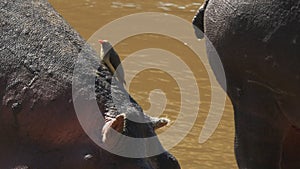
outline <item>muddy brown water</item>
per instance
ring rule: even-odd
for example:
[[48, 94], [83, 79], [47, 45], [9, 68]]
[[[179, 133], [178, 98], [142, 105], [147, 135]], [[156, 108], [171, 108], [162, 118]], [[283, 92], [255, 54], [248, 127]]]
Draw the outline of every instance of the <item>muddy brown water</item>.
[[[210, 106], [211, 93], [208, 75], [204, 67], [197, 57], [193, 57], [194, 53], [181, 42], [168, 37], [155, 35], [140, 35], [125, 39], [115, 47], [121, 58], [123, 59], [130, 54], [136, 51], [148, 48], [159, 48], [171, 51], [182, 59], [191, 69], [195, 75], [199, 88], [201, 101], [197, 119], [188, 135], [177, 145], [168, 151], [175, 155], [179, 161], [183, 169], [235, 169], [237, 168], [234, 156], [233, 144], [234, 136], [234, 126], [232, 106], [228, 98], [227, 100], [222, 119], [216, 131], [209, 140], [202, 144], [198, 142], [199, 136], [208, 112]], [[49, 0], [54, 7], [85, 39], [89, 39], [94, 32], [106, 24], [120, 17], [139, 12], [162, 12], [178, 16], [190, 22], [199, 6], [201, 5], [201, 1], [197, 2], [189, 0], [181, 1], [177, 0], [161, 1], [146, 0], [148, 1], [128, 0], [117, 1], [107, 0]], [[166, 106], [161, 116], [171, 118], [171, 124], [177, 118], [180, 107], [180, 90], [175, 80], [168, 74], [162, 71], [154, 69], [149, 69], [138, 73], [131, 83], [129, 92], [145, 110], [149, 109], [150, 105], [148, 98], [151, 91], [158, 88], [166, 94], [167, 102]], [[168, 129], [167, 127], [157, 132], [161, 133]]]

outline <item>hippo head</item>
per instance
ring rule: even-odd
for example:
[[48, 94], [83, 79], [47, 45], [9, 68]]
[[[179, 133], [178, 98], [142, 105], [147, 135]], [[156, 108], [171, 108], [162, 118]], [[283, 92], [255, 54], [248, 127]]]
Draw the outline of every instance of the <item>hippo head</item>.
[[[94, 82], [96, 83], [86, 84], [84, 79], [77, 80], [80, 87], [73, 94], [74, 104], [78, 118], [83, 128], [92, 141], [99, 153], [90, 153], [94, 160], [88, 158], [88, 161], [93, 161], [96, 167], [104, 166], [108, 169], [126, 168], [135, 169], [179, 169], [180, 167], [177, 160], [169, 153], [164, 149], [156, 136], [155, 130], [168, 124], [169, 120], [164, 118], [151, 117], [145, 114], [142, 109], [132, 97], [127, 92], [123, 87], [123, 83], [118, 80], [118, 78], [113, 76], [108, 66], [102, 62], [99, 66], [92, 56], [84, 55], [83, 59], [89, 60], [83, 62], [82, 70], [79, 70], [80, 77], [88, 78], [87, 82]], [[84, 68], [91, 62], [92, 72]], [[88, 91], [88, 85], [92, 88], [90, 94], [85, 95], [85, 90]], [[89, 98], [97, 96], [95, 100]], [[94, 52], [88, 52], [88, 53], [92, 54]], [[90, 152], [96, 152], [94, 150]]]
[[125, 114], [118, 115], [114, 118], [106, 117], [106, 122], [102, 129], [102, 135], [103, 133], [102, 141], [109, 145], [113, 147], [119, 147], [120, 151], [132, 152], [138, 154], [142, 154], [150, 150], [148, 149], [161, 149], [163, 152], [154, 156], [150, 157], [135, 158], [123, 157], [109, 153], [106, 150], [105, 153], [110, 154], [105, 156], [110, 158], [101, 165], [110, 168], [115, 168], [146, 169], [180, 169], [178, 162], [172, 155], [163, 149], [158, 140], [153, 146], [147, 146], [146, 141], [137, 141], [136, 145], [134, 146], [126, 143], [126, 141], [121, 141], [121, 138], [116, 137], [115, 138], [111, 132], [114, 130], [127, 136], [134, 138], [146, 138], [155, 136], [155, 129], [159, 128], [167, 124], [169, 120], [162, 118], [156, 118], [150, 117], [141, 113], [140, 115], [145, 118], [151, 121], [148, 123], [140, 123], [134, 122], [128, 119]]
[[[101, 150], [107, 154], [108, 160], [102, 161], [106, 164], [100, 164], [108, 167], [115, 168], [150, 169], [180, 169], [177, 159], [164, 149], [156, 136], [155, 130], [168, 124], [169, 120], [164, 118], [151, 117], [145, 114], [141, 108], [132, 97], [130, 97], [120, 84], [118, 85], [111, 82], [110, 90], [114, 90], [114, 92], [110, 91], [109, 93], [116, 93], [118, 95], [110, 94], [111, 99], [104, 99], [106, 100], [104, 104], [101, 96], [97, 97], [100, 110], [105, 120], [105, 122], [101, 130], [101, 142], [106, 146], [106, 150]], [[132, 143], [125, 138], [134, 139], [139, 139]], [[101, 87], [101, 83], [96, 83], [96, 88]], [[161, 153], [150, 154], [155, 150]], [[96, 78], [102, 79], [101, 74]], [[151, 142], [147, 138], [154, 138]], [[106, 105], [104, 107], [100, 105]], [[97, 88], [96, 93], [97, 95]]]

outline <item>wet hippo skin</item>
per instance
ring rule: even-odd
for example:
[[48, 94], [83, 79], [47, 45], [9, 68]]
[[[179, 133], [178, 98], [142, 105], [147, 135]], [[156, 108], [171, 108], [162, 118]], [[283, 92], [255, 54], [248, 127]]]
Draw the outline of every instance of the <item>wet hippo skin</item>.
[[[93, 142], [85, 133], [79, 123], [73, 107], [72, 94], [72, 78], [74, 66], [85, 42], [62, 18], [45, 0], [36, 1], [30, 0], [11, 0], [7, 1], [0, 1], [0, 87], [0, 169], [37, 169], [119, 169], [123, 168], [134, 169], [180, 169], [177, 159], [167, 152], [148, 158], [133, 159], [117, 156], [102, 149]], [[110, 88], [111, 74], [104, 65], [99, 64], [96, 75], [97, 101], [101, 112], [111, 112], [102, 114], [105, 116], [109, 114], [111, 119], [121, 114], [114, 109], [114, 104], [110, 95]], [[155, 132], [152, 124], [142, 124], [132, 123], [124, 118], [127, 122], [125, 135], [136, 137], [155, 136]], [[127, 112], [121, 112], [129, 115], [134, 109], [137, 116], [145, 116], [142, 110], [132, 98], [129, 103], [123, 104], [129, 108]], [[84, 55], [93, 58], [98, 57], [94, 51], [88, 49]]]
[[300, 168], [300, 145], [299, 133], [300, 123], [300, 107], [299, 103], [300, 95], [300, 0], [288, 0], [284, 1], [278, 0], [244, 1], [226, 0], [208, 0], [194, 19], [194, 24], [201, 29], [212, 43], [218, 52], [224, 67], [227, 80], [227, 92], [233, 104], [235, 119], [235, 152], [237, 161], [240, 169], [291, 169]]

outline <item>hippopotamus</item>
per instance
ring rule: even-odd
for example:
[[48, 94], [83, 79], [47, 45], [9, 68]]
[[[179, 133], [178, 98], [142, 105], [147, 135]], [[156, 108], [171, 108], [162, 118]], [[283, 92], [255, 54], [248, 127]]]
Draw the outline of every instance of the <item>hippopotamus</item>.
[[[23, 169], [35, 168], [46, 169], [97, 169], [101, 168], [110, 169], [126, 168], [131, 169], [180, 169], [179, 164], [175, 157], [165, 150], [161, 153], [153, 156], [137, 158], [119, 156], [108, 151], [99, 146], [87, 135], [80, 124], [74, 109], [72, 90], [73, 71], [79, 56], [85, 45], [88, 50], [83, 51], [84, 58], [99, 58], [97, 54], [80, 36], [51, 6], [46, 0], [35, 1], [30, 0], [15, 1], [0, 1], [0, 57], [0, 140], [0, 169], [8, 168]], [[94, 126], [91, 120], [90, 127], [99, 130], [98, 134], [103, 136], [105, 142], [118, 141], [108, 137], [107, 133], [112, 129], [132, 137], [140, 138], [156, 136], [155, 129], [159, 126], [165, 125], [164, 120], [154, 117], [148, 117], [132, 97], [127, 103], [119, 102], [119, 106], [112, 101], [111, 90], [112, 86], [111, 82], [112, 74], [105, 65], [95, 59], [96, 68], [93, 74], [86, 74], [94, 77], [95, 98], [101, 114], [108, 121], [102, 126]], [[151, 118], [151, 123], [137, 123], [125, 118], [129, 115]], [[128, 108], [126, 112], [120, 112], [114, 107], [121, 106]], [[142, 145], [138, 147], [146, 150], [153, 147], [146, 147]], [[126, 91], [120, 89], [120, 95]], [[121, 96], [115, 95], [116, 99]]]
[[193, 23], [196, 29], [196, 34], [199, 38], [203, 37], [202, 30], [204, 33], [204, 37], [213, 45], [207, 45], [208, 57], [210, 58], [212, 48], [215, 48], [223, 65], [226, 77], [227, 93], [232, 102], [234, 111], [235, 131], [235, 139], [234, 143], [236, 159], [240, 169], [289, 169], [300, 168], [300, 106], [299, 102], [300, 96], [300, 0], [275, 0], [245, 1], [223, 0], [206, 0], [194, 18]]

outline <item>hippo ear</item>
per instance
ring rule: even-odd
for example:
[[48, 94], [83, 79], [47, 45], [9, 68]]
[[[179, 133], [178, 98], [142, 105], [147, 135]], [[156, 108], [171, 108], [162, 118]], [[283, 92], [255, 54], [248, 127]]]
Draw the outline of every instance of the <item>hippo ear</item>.
[[106, 118], [106, 122], [102, 129], [102, 140], [103, 142], [107, 142], [107, 139], [110, 137], [112, 137], [112, 132], [111, 130], [113, 129], [120, 133], [123, 132], [125, 126], [124, 124], [125, 118], [125, 114], [121, 114], [119, 115], [114, 118]]
[[117, 131], [121, 133], [122, 131], [123, 133], [124, 126], [125, 114], [121, 114], [117, 116], [115, 120], [113, 120], [111, 125], [110, 127]]
[[165, 126], [169, 124], [170, 120], [166, 118], [157, 118], [151, 117], [152, 127], [153, 125], [154, 130], [158, 129]]

